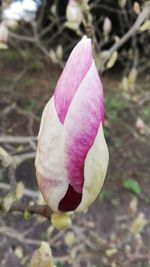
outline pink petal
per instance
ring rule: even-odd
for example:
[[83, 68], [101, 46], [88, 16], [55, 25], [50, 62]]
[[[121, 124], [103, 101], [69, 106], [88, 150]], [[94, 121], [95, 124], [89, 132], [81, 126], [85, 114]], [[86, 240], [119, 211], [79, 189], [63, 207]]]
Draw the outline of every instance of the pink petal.
[[85, 78], [82, 82], [72, 101], [65, 119], [64, 124], [64, 142], [65, 168], [67, 173], [67, 177], [72, 187], [79, 193], [81, 193], [84, 181], [84, 164], [85, 158], [96, 137], [100, 123], [103, 121], [104, 114], [103, 93], [102, 85], [99, 78], [94, 61]]
[[76, 45], [71, 54], [62, 73], [58, 82], [56, 88], [54, 95], [56, 110], [61, 123], [63, 124], [69, 107], [72, 100], [75, 94], [78, 89], [80, 84], [86, 75], [92, 63], [92, 55], [91, 40], [86, 38], [87, 37], [83, 37], [81, 41]]

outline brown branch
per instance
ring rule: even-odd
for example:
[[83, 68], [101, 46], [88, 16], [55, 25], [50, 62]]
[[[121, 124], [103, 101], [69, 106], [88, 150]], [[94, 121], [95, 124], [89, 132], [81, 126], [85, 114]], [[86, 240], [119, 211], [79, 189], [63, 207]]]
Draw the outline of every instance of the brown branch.
[[148, 1], [145, 5], [145, 6], [143, 10], [139, 15], [136, 21], [127, 33], [107, 51], [102, 52], [102, 56], [101, 71], [102, 73], [105, 69], [105, 65], [106, 63], [109, 59], [113, 53], [114, 52], [118, 50], [124, 43], [128, 41], [131, 37], [137, 33], [141, 25], [150, 15], [150, 1]]
[[48, 219], [49, 221], [52, 213], [52, 212], [50, 208], [46, 205], [38, 205], [36, 204], [32, 205], [28, 205], [16, 202], [13, 202], [10, 207], [9, 212], [21, 212], [23, 213], [27, 211], [28, 212], [33, 215], [33, 214], [40, 215]]
[[[52, 210], [46, 205], [36, 205], [38, 204], [29, 205], [17, 202], [13, 202], [10, 207], [8, 211], [6, 212], [19, 212], [23, 213], [27, 212], [32, 215], [41, 215], [41, 216], [46, 218], [46, 219], [50, 220], [52, 212]], [[3, 205], [3, 201], [1, 201], [0, 204], [0, 211], [6, 211]]]
[[10, 30], [9, 31], [9, 36], [15, 39], [22, 41], [30, 42], [31, 43], [35, 43], [36, 41], [35, 37], [29, 36], [25, 36], [15, 33]]

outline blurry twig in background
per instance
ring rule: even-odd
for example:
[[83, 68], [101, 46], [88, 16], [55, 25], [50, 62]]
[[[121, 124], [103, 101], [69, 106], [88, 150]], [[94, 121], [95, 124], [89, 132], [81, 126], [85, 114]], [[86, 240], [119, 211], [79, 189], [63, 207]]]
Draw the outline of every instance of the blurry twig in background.
[[10, 143], [28, 143], [28, 142], [30, 143], [31, 141], [35, 141], [38, 139], [34, 136], [28, 136], [30, 137], [26, 136], [25, 137], [23, 136], [9, 136], [5, 135], [7, 136], [0, 136], [0, 143], [6, 142], [7, 144], [7, 142]]
[[105, 65], [106, 63], [109, 59], [113, 53], [114, 52], [118, 50], [124, 43], [128, 41], [129, 37], [130, 38], [137, 33], [141, 25], [150, 15], [150, 2], [148, 1], [145, 5], [145, 6], [143, 10], [139, 15], [136, 21], [129, 31], [119, 40], [108, 50], [101, 53], [101, 58], [102, 60], [100, 69], [102, 73], [105, 69]]
[[[6, 189], [9, 190], [9, 191], [1, 201], [0, 205], [2, 210], [6, 212], [12, 212], [16, 211], [21, 212], [27, 212], [30, 214], [37, 214], [42, 216], [50, 220], [51, 211], [49, 207], [46, 205], [29, 205], [16, 202], [16, 185], [17, 187], [15, 176], [15, 171], [18, 165], [20, 165], [24, 160], [35, 158], [35, 152], [26, 153], [19, 155], [15, 155], [13, 156], [9, 154], [6, 150], [1, 147], [0, 148], [0, 157], [2, 161], [2, 164], [6, 167], [8, 167], [8, 173], [9, 177], [10, 185], [0, 183], [0, 188]], [[37, 139], [34, 137], [10, 137], [4, 136], [6, 137], [0, 137], [0, 143], [29, 143], [34, 141]], [[27, 196], [34, 197], [34, 198], [38, 196], [38, 193], [34, 192], [31, 191], [33, 190], [26, 190], [26, 191], [22, 193]]]
[[8, 195], [6, 195], [6, 199], [8, 196], [9, 195], [13, 197], [14, 196], [15, 196], [16, 185], [15, 170], [17, 165], [16, 164], [16, 160], [14, 160], [14, 158], [5, 150], [1, 147], [0, 148], [0, 159], [2, 160], [2, 164], [6, 167], [8, 167], [9, 178], [10, 186], [10, 190], [8, 194]]
[[0, 227], [0, 233], [9, 237], [17, 240], [22, 243], [33, 245], [40, 245], [41, 243], [41, 241], [39, 240], [30, 239], [25, 237], [24, 236], [21, 232], [20, 234], [20, 231], [17, 231], [13, 228], [5, 226], [1, 226], [3, 227]]
[[[24, 188], [23, 195], [34, 199], [38, 199], [39, 195], [39, 192], [34, 191], [30, 189]], [[1, 182], [0, 183], [0, 189], [2, 189], [8, 191], [10, 190], [11, 185]]]
[[[149, 23], [147, 20], [150, 14], [150, 0], [142, 4], [136, 3], [137, 7], [129, 1], [130, 3], [120, 4], [121, 0], [117, 5], [112, 3], [112, 6], [107, 3], [102, 5], [99, 1], [94, 1], [94, 3], [88, 3], [88, 1], [82, 0], [76, 0], [67, 2], [66, 10], [59, 6], [59, 1], [54, 1], [50, 4], [44, 0], [39, 8], [39, 12], [32, 21], [29, 22], [29, 27], [25, 27], [25, 22], [21, 23], [15, 30], [7, 25], [6, 21], [2, 22], [8, 30], [9, 41], [12, 45], [19, 44], [19, 47], [25, 41], [24, 49], [34, 47], [38, 48], [47, 59], [49, 59], [63, 67], [66, 60], [66, 56], [68, 56], [68, 52], [73, 47], [75, 42], [85, 34], [92, 39], [93, 49], [93, 53], [98, 69], [103, 72], [114, 65], [117, 60], [123, 64], [124, 68], [129, 70], [132, 66], [136, 67], [140, 64], [148, 67], [147, 60], [144, 59], [149, 49], [148, 44], [148, 38], [146, 34], [139, 30], [141, 25], [145, 22]], [[117, 51], [126, 44], [126, 43], [131, 37], [132, 40], [129, 45], [132, 51], [132, 57], [129, 56], [130, 49], [129, 48], [119, 51], [119, 57]], [[140, 49], [138, 45], [140, 43], [144, 46], [146, 41], [147, 49], [139, 60]], [[57, 48], [63, 48], [59, 58], [57, 49]], [[108, 64], [109, 61], [115, 52], [116, 53], [112, 62]], [[116, 18], [118, 21], [118, 31], [115, 26]], [[138, 32], [140, 33], [135, 39], [135, 36]], [[124, 63], [124, 56], [127, 59]], [[106, 27], [103, 27], [106, 21]], [[114, 13], [116, 17], [114, 21]]]
[[[22, 206], [22, 204], [19, 204], [15, 202], [17, 198], [17, 190], [16, 175], [16, 170], [17, 166], [21, 164], [24, 160], [35, 158], [35, 152], [23, 153], [25, 154], [17, 155], [10, 155], [4, 148], [0, 147], [0, 158], [2, 162], [2, 165], [6, 168], [8, 168], [8, 174], [10, 186], [9, 184], [8, 186], [3, 184], [2, 188], [9, 189], [9, 191], [5, 196], [4, 198], [0, 200], [1, 201], [0, 206], [1, 204], [1, 209], [5, 211], [6, 212], [11, 211], [9, 210], [14, 211], [15, 207], [18, 210], [23, 211], [23, 208], [27, 210], [27, 206]], [[30, 139], [28, 138], [22, 138], [22, 140], [14, 138], [14, 140], [11, 139], [13, 138], [9, 138], [10, 143], [11, 142], [13, 141], [17, 143], [22, 142], [24, 141], [25, 143], [29, 142], [30, 143], [34, 138], [31, 137]], [[45, 210], [38, 210], [36, 207], [36, 212], [44, 212], [41, 214], [45, 214]], [[31, 195], [31, 192], [27, 191], [26, 194]], [[6, 141], [5, 137], [4, 139], [0, 141], [6, 142]], [[32, 142], [31, 145], [32, 146], [33, 146]], [[32, 207], [31, 210], [32, 212]]]

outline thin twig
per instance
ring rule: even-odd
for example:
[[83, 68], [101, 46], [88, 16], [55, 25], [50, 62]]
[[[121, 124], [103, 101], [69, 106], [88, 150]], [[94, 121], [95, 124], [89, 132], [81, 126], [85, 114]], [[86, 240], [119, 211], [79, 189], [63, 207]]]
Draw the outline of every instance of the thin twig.
[[9, 36], [16, 39], [23, 41], [26, 41], [31, 43], [35, 43], [36, 42], [35, 38], [30, 36], [26, 36], [20, 35], [16, 33], [13, 33], [13, 32], [9, 30]]
[[31, 111], [19, 108], [19, 107], [16, 106], [18, 105], [15, 105], [14, 110], [16, 110], [16, 112], [22, 115], [29, 116], [30, 116], [35, 120], [38, 122], [40, 122], [41, 118], [36, 115]]
[[17, 143], [15, 144], [24, 143], [30, 143], [31, 141], [35, 141], [38, 139], [34, 136], [28, 136], [30, 137], [22, 136], [9, 136], [5, 135], [7, 136], [0, 136], [0, 143]]
[[28, 239], [30, 238], [25, 238], [21, 233], [17, 231], [13, 228], [7, 227], [8, 226], [4, 226], [0, 228], [0, 233], [14, 239], [18, 240], [18, 241], [26, 244], [35, 245], [40, 245], [41, 243], [42, 242], [38, 240]]
[[16, 202], [13, 202], [10, 208], [9, 212], [20, 212], [24, 213], [26, 211], [33, 215], [33, 214], [40, 215], [44, 217], [49, 220], [50, 220], [50, 219], [52, 212], [50, 208], [46, 205], [39, 205], [35, 204], [30, 206], [31, 205], [28, 205]]
[[105, 55], [103, 59], [102, 57], [101, 72], [103, 72], [105, 69], [105, 65], [109, 58], [110, 58], [114, 51], [116, 51], [126, 42], [134, 35], [137, 33], [142, 23], [147, 19], [150, 14], [150, 1], [148, 1], [145, 5], [144, 9], [143, 10], [139, 15], [136, 21], [127, 33], [107, 51], [105, 51]]
[[[50, 220], [52, 212], [50, 208], [46, 205], [41, 205], [35, 204], [31, 205], [25, 204], [15, 201], [11, 203], [10, 206], [9, 210], [7, 212], [20, 212], [22, 213], [29, 212], [29, 214], [34, 215], [34, 214], [36, 215], [40, 215], [45, 218], [49, 220]], [[6, 210], [3, 203], [3, 200], [1, 200], [0, 205], [0, 209], [1, 211], [5, 211], [6, 212]]]
[[[24, 195], [30, 197], [34, 199], [37, 199], [39, 196], [39, 192], [34, 191], [30, 189], [26, 189], [25, 187], [24, 191]], [[10, 189], [10, 185], [5, 183], [0, 182], [0, 189], [7, 190], [9, 191]]]
[[9, 166], [8, 173], [10, 185], [9, 195], [11, 192], [11, 194], [15, 194], [16, 190], [16, 182], [15, 171], [16, 167], [15, 164], [12, 164]]
[[36, 155], [36, 153], [35, 152], [32, 152], [28, 153], [22, 154], [14, 156], [13, 157], [13, 158], [16, 163], [16, 165], [18, 165], [24, 161], [31, 159], [34, 159]]

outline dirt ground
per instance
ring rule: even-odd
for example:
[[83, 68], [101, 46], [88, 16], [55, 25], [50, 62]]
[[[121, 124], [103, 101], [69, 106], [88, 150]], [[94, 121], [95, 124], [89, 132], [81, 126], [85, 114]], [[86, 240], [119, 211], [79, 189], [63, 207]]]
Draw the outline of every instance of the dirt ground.
[[[47, 241], [51, 246], [57, 267], [125, 267], [150, 267], [150, 196], [149, 192], [150, 184], [150, 95], [150, 77], [146, 74], [139, 78], [134, 88], [124, 91], [121, 85], [122, 74], [116, 68], [113, 72], [107, 73], [102, 77], [105, 96], [105, 134], [110, 154], [110, 163], [104, 186], [98, 199], [85, 214], [75, 214], [72, 218], [72, 225], [66, 231], [58, 231], [53, 229], [49, 221], [40, 216], [35, 215], [28, 219], [20, 213], [8, 213], [0, 212], [0, 267], [13, 267], [30, 266], [30, 259], [35, 249], [39, 247], [41, 241]], [[29, 153], [35, 153], [35, 142], [11, 142], [5, 137], [12, 136], [32, 137], [37, 135], [41, 113], [44, 106], [52, 94], [61, 71], [58, 67], [44, 61], [24, 62], [15, 51], [11, 51], [0, 52], [0, 136], [5, 138], [0, 139], [0, 146], [6, 150], [11, 156], [17, 156], [27, 155], [26, 159], [21, 161], [18, 165], [15, 174], [17, 182], [23, 182], [26, 189], [30, 189], [33, 194], [22, 196], [20, 202], [27, 203], [35, 200], [34, 192], [38, 192], [34, 166], [34, 156]], [[0, 176], [0, 193], [3, 198], [8, 191], [10, 170], [1, 163]]]

